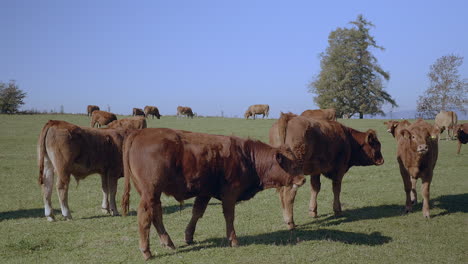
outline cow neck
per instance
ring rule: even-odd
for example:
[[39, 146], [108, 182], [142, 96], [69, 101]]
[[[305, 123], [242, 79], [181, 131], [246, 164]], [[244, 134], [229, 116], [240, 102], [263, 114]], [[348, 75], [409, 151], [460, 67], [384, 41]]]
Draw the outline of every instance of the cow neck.
[[363, 151], [363, 146], [365, 142], [366, 133], [355, 130], [351, 128], [347, 127], [348, 134], [349, 136], [348, 137], [350, 144], [351, 149], [350, 158], [348, 163], [348, 167], [357, 166], [363, 166], [372, 165], [373, 163], [367, 158], [367, 154]]
[[259, 185], [263, 186], [263, 183], [266, 178], [271, 167], [271, 163], [268, 159], [268, 154], [270, 153], [269, 149], [267, 145], [258, 141], [248, 140], [246, 144], [249, 151], [251, 163], [252, 167], [254, 168], [259, 181]]

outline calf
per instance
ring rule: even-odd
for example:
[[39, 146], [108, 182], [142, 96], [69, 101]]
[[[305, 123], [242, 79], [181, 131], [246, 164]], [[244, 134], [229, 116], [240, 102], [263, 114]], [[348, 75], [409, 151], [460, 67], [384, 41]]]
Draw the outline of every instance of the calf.
[[461, 146], [462, 144], [466, 144], [468, 141], [468, 123], [462, 123], [464, 124], [457, 125], [456, 129], [455, 127], [455, 132], [457, 136], [458, 144], [457, 154], [460, 154]]
[[[374, 130], [369, 130], [364, 133], [345, 126], [335, 121], [330, 121], [322, 119], [314, 119], [295, 115], [290, 113], [286, 114], [281, 113], [281, 117], [271, 128], [269, 134], [271, 146], [277, 146], [284, 144], [289, 146], [302, 165], [303, 173], [311, 176], [311, 197], [309, 207], [309, 214], [313, 217], [317, 217], [317, 197], [321, 187], [320, 174], [332, 180], [334, 199], [333, 208], [336, 215], [341, 214], [340, 192], [342, 179], [347, 171], [353, 166], [383, 165], [384, 161], [381, 152], [381, 145]], [[297, 190], [289, 187], [283, 187], [280, 191], [280, 198], [283, 210], [283, 217], [290, 230], [295, 227], [293, 217], [293, 205]]]
[[125, 136], [127, 132], [125, 130], [103, 129], [99, 129], [80, 127], [64, 121], [50, 120], [44, 126], [39, 137], [38, 148], [39, 182], [42, 188], [45, 211], [45, 215], [48, 221], [53, 221], [54, 217], [51, 202], [54, 174], [58, 174], [56, 183], [62, 214], [67, 219], [72, 219], [68, 204], [68, 189], [71, 176], [72, 174], [77, 181], [84, 179], [91, 174], [97, 173], [101, 175], [101, 180], [103, 196], [102, 206], [103, 210], [113, 215], [118, 215], [115, 201], [115, 197], [117, 189], [117, 182], [118, 178], [123, 176], [121, 147]]
[[117, 118], [115, 114], [109, 112], [97, 110], [94, 110], [91, 116], [91, 126], [93, 129], [96, 124], [99, 127], [106, 125], [115, 120], [117, 120]]
[[410, 126], [400, 131], [397, 140], [397, 157], [406, 195], [406, 212], [412, 211], [412, 205], [417, 203], [416, 182], [419, 177], [422, 181], [423, 211], [423, 217], [430, 218], [429, 207], [429, 196], [430, 184], [433, 176], [433, 172], [438, 156], [438, 142], [437, 137], [432, 134], [434, 127], [422, 120], [419, 120]]
[[305, 181], [300, 168], [295, 162], [294, 156], [289, 149], [274, 148], [262, 142], [230, 136], [224, 136], [194, 133], [163, 128], [148, 128], [143, 130], [135, 130], [129, 135], [124, 144], [124, 151], [123, 155], [125, 180], [125, 189], [122, 201], [122, 208], [124, 215], [127, 213], [129, 204], [130, 177], [141, 198], [138, 210], [138, 218], [140, 238], [140, 249], [145, 259], [151, 258], [149, 242], [150, 227], [151, 223], [155, 226], [162, 244], [173, 249], [174, 245], [162, 222], [162, 208], [160, 198], [162, 193], [172, 196], [180, 202], [192, 197], [196, 197], [193, 208], [192, 217], [185, 231], [185, 241], [189, 244], [193, 242], [193, 237], [198, 219], [202, 217], [211, 197], [221, 200], [226, 224], [226, 233], [230, 246], [237, 246], [238, 242], [234, 226], [234, 209], [237, 202], [250, 199], [258, 192], [264, 189], [285, 186], [296, 188]]
[[147, 123], [145, 118], [140, 116], [139, 116], [127, 118], [122, 119], [113, 121], [112, 122], [108, 124], [107, 128], [118, 129], [116, 128], [127, 129], [142, 129], [147, 127]]

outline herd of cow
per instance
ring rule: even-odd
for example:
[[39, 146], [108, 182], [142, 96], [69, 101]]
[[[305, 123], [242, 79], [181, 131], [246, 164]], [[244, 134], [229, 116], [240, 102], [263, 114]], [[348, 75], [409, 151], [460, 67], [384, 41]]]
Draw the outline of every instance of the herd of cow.
[[[119, 120], [111, 113], [88, 108], [88, 113], [91, 117], [91, 128], [79, 126], [63, 121], [51, 120], [46, 123], [40, 134], [38, 145], [39, 177], [47, 220], [54, 221], [51, 198], [55, 173], [57, 177], [56, 185], [62, 214], [65, 219], [72, 219], [68, 204], [68, 191], [71, 175], [78, 181], [91, 174], [100, 174], [103, 196], [101, 209], [112, 215], [118, 215], [116, 196], [118, 179], [124, 176], [125, 182], [121, 206], [124, 215], [128, 214], [131, 181], [141, 197], [137, 212], [140, 237], [139, 246], [145, 260], [152, 256], [149, 244], [150, 225], [154, 224], [162, 244], [170, 248], [175, 247], [163, 224], [161, 194], [171, 195], [179, 202], [195, 197], [191, 218], [185, 230], [185, 242], [192, 243], [197, 222], [203, 215], [211, 197], [221, 201], [226, 224], [226, 233], [230, 246], [236, 246], [238, 242], [234, 228], [234, 212], [236, 202], [250, 199], [259, 191], [269, 188], [277, 188], [280, 197], [284, 220], [289, 229], [294, 229], [293, 206], [297, 190], [305, 181], [304, 175], [311, 175], [311, 196], [308, 213], [313, 217], [317, 217], [317, 196], [321, 187], [320, 174], [331, 179], [334, 196], [333, 209], [338, 216], [341, 212], [340, 193], [343, 176], [353, 166], [383, 165], [384, 161], [381, 151], [381, 145], [374, 130], [370, 129], [365, 132], [358, 131], [337, 122], [334, 109], [308, 110], [299, 115], [284, 112], [269, 130], [269, 145], [260, 141], [232, 136], [215, 135], [165, 128], [146, 128], [146, 118], [138, 116]], [[443, 124], [437, 120], [434, 125], [421, 120], [411, 123], [406, 120], [384, 122], [397, 143], [397, 157], [406, 195], [405, 212], [410, 212], [417, 199], [415, 186], [418, 178], [422, 179], [423, 216], [429, 218], [429, 189], [438, 154], [438, 135], [445, 129], [456, 131], [460, 144], [467, 142], [468, 124], [456, 125], [452, 115], [451, 122]], [[133, 110], [135, 114], [153, 115], [160, 119], [158, 108], [146, 106], [143, 112]], [[193, 117], [192, 109], [178, 106], [178, 113]], [[255, 116], [262, 109], [253, 107], [248, 110], [249, 116]], [[105, 128], [94, 128], [95, 123], [108, 126]], [[268, 117], [268, 107], [262, 111]]]

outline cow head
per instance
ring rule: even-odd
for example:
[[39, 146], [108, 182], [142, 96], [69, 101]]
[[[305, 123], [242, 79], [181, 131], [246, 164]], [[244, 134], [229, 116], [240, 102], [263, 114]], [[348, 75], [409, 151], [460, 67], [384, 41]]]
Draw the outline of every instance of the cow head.
[[302, 170], [302, 164], [300, 164], [290, 149], [286, 147], [282, 146], [271, 154], [272, 163], [269, 170], [263, 178], [262, 183], [264, 188], [268, 188], [295, 185], [293, 186], [299, 187], [305, 183], [305, 179]]
[[414, 127], [410, 130], [404, 129], [400, 131], [401, 141], [402, 139], [412, 151], [412, 152], [416, 153], [420, 155], [424, 155], [428, 152], [431, 145], [434, 140], [438, 138], [433, 136], [430, 130], [424, 127]]
[[381, 144], [377, 137], [376, 132], [373, 130], [369, 130], [365, 133], [365, 137], [364, 141], [361, 146], [364, 155], [366, 160], [363, 165], [381, 165], [384, 163], [384, 159], [381, 152]]

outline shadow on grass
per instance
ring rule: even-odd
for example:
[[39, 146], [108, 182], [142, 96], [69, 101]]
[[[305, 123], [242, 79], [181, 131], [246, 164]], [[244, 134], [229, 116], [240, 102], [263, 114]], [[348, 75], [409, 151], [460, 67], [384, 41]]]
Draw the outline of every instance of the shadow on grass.
[[[4, 212], [0, 212], [0, 222], [4, 220], [18, 219], [27, 218], [38, 218], [45, 217], [44, 214], [44, 209], [42, 208], [37, 208], [33, 209], [28, 209], [12, 211]], [[54, 210], [54, 214], [56, 215], [60, 215], [62, 211], [58, 210]]]
[[[391, 237], [381, 235], [379, 232], [374, 232], [370, 234], [359, 233], [328, 229], [308, 230], [299, 230], [301, 229], [292, 231], [284, 230], [256, 235], [238, 237], [240, 247], [252, 245], [263, 245], [284, 246], [295, 245], [307, 241], [326, 241], [357, 245], [377, 246], [385, 244], [392, 241]], [[198, 251], [202, 249], [205, 249], [221, 247], [228, 247], [227, 238], [214, 238], [198, 242], [193, 245], [184, 245], [177, 248], [177, 252], [169, 252], [165, 254], [159, 254], [156, 256], [166, 256], [185, 252]]]
[[[371, 206], [348, 210], [343, 211], [343, 216], [337, 216], [331, 215], [324, 218], [320, 217], [305, 224], [298, 226], [307, 226], [312, 225], [329, 226], [340, 225], [338, 224], [364, 220], [371, 220], [405, 215], [404, 210], [404, 203], [397, 205], [395, 204], [389, 205]], [[437, 215], [433, 215], [433, 217], [459, 212], [468, 213], [468, 193], [463, 194], [444, 195], [431, 200], [431, 208], [439, 208], [445, 210]], [[419, 201], [413, 208], [413, 213], [422, 211], [422, 201]]]

